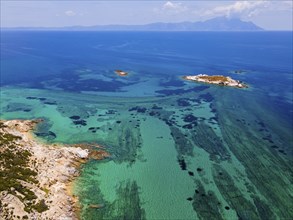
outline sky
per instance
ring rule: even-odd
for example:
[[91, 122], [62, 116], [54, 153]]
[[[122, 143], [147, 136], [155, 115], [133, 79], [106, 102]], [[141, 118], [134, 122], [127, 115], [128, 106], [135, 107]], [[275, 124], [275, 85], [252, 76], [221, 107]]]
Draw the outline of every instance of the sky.
[[202, 21], [220, 16], [225, 16], [229, 18], [239, 18], [246, 21], [252, 21], [257, 25], [267, 30], [293, 30], [293, 26], [292, 22], [293, 18], [293, 0], [286, 1], [276, 0], [236, 1], [213, 1], [209, 0], [201, 1], [171, 1], [139, 0], [125, 1], [121, 0], [111, 1], [112, 0], [102, 1], [95, 0], [87, 1], [69, 0], [65, 1], [59, 0], [53, 0], [49, 1], [41, 0], [35, 0], [31, 1], [21, 0], [16, 1], [12, 0], [0, 0], [1, 5], [0, 24], [1, 27], [52, 27], [73, 26], [80, 25], [85, 26], [115, 24], [144, 24], [156, 22], [173, 22], [192, 21], [190, 22]]

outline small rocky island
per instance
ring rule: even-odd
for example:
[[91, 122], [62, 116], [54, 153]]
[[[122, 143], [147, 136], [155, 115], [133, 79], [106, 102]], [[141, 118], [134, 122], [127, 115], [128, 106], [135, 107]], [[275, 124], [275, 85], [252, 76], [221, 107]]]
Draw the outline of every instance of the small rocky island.
[[129, 73], [121, 70], [115, 70], [115, 73], [119, 76], [127, 76], [128, 74]]
[[59, 145], [55, 144], [51, 145], [39, 142], [34, 139], [31, 131], [41, 120], [12, 120], [8, 121], [0, 120], [0, 215], [0, 219], [78, 219], [78, 200], [72, 196], [70, 188], [73, 178], [79, 175], [78, 167], [81, 163], [86, 161], [88, 158], [99, 159], [109, 156], [106, 152], [101, 149], [95, 150], [81, 144], [77, 145]]
[[235, 80], [230, 77], [226, 76], [218, 75], [212, 75], [200, 74], [198, 75], [184, 76], [183, 79], [193, 81], [206, 83], [219, 85], [222, 86], [227, 86], [241, 88], [247, 88], [248, 86], [244, 83], [238, 80]]

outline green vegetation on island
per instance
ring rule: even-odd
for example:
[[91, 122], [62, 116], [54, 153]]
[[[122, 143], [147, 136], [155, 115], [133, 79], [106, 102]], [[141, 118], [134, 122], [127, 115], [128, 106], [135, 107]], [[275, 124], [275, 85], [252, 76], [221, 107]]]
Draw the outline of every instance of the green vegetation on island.
[[[36, 178], [37, 172], [30, 167], [30, 163], [35, 161], [30, 161], [30, 157], [32, 156], [31, 152], [20, 147], [18, 142], [21, 138], [21, 137], [5, 132], [1, 129], [7, 127], [0, 121], [0, 146], [1, 144], [0, 153], [0, 192], [1, 194], [5, 193], [10, 194], [18, 198], [24, 205], [24, 211], [29, 213], [34, 210], [40, 213], [48, 210], [48, 207], [43, 200], [38, 201], [38, 197], [36, 195], [28, 186], [31, 184], [38, 184], [39, 182]], [[10, 214], [7, 208], [8, 204], [6, 203], [0, 203], [0, 209], [4, 218], [19, 218], [19, 216], [15, 216]], [[25, 218], [24, 216], [21, 217]]]

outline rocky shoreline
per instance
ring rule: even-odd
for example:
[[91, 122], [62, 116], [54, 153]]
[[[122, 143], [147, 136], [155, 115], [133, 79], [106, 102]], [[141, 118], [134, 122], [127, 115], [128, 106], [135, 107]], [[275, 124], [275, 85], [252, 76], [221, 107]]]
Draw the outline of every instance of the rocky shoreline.
[[219, 75], [212, 75], [201, 74], [197, 75], [183, 76], [183, 79], [191, 81], [193, 81], [205, 83], [214, 84], [222, 86], [227, 86], [239, 88], [248, 88], [248, 86], [244, 83], [238, 80], [235, 80], [230, 77]]
[[41, 120], [14, 120], [6, 121], [0, 120], [0, 141], [1, 145], [0, 152], [0, 219], [50, 219], [54, 220], [63, 219], [78, 219], [78, 199], [73, 197], [69, 189], [73, 179], [79, 175], [79, 165], [90, 158], [97, 159], [102, 159], [109, 156], [105, 151], [100, 148], [95, 150], [90, 149], [88, 145], [67, 145], [55, 144], [51, 145], [38, 142], [32, 136], [31, 131]]

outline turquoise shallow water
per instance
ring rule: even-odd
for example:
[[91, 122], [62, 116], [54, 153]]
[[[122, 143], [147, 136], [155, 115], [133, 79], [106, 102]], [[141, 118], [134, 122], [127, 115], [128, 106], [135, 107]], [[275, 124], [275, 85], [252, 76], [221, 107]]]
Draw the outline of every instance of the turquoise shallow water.
[[[81, 176], [76, 180], [74, 193], [81, 199], [81, 219], [261, 219], [292, 218], [292, 180], [292, 53], [291, 32], [269, 33], [143, 33], [5, 32], [1, 44], [1, 119], [21, 118], [25, 119], [40, 118], [44, 119], [35, 132], [36, 137], [49, 142], [102, 144], [109, 153], [110, 157], [101, 161], [91, 160], [82, 167]], [[182, 81], [181, 75], [201, 73], [222, 74], [247, 82], [250, 88], [244, 90]], [[119, 77], [114, 72], [115, 68], [130, 72], [127, 77]], [[241, 74], [234, 73], [238, 69], [243, 70]]]

